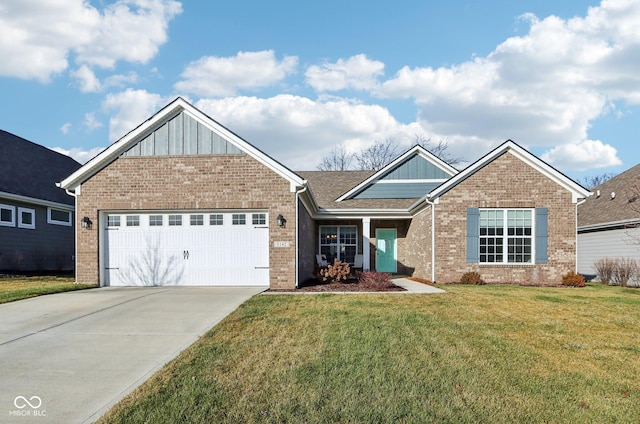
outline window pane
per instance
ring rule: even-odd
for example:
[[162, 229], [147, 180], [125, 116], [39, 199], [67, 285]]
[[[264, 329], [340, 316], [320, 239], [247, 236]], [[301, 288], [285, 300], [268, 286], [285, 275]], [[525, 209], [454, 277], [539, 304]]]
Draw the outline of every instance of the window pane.
[[1, 208], [3, 209], [0, 209], [0, 221], [5, 222], [13, 222], [13, 210], [5, 208]]
[[252, 214], [252, 224], [255, 225], [266, 225], [266, 214], [262, 213], [258, 213], [256, 214]]
[[232, 225], [245, 225], [246, 223], [246, 215], [244, 214], [233, 214], [232, 217]]
[[54, 209], [50, 209], [50, 216], [51, 220], [68, 223], [72, 222], [71, 221], [71, 212], [62, 210]]
[[223, 215], [221, 214], [211, 214], [210, 217], [210, 225], [223, 225]]
[[107, 217], [107, 226], [110, 227], [119, 227], [121, 223], [120, 218], [120, 216], [111, 215]]
[[21, 222], [26, 225], [32, 225], [33, 223], [33, 216], [31, 212], [22, 211], [21, 216]]
[[149, 218], [149, 225], [152, 226], [162, 226], [163, 224], [163, 216], [161, 215], [151, 215]]
[[202, 226], [204, 222], [203, 215], [201, 214], [197, 214], [193, 215], [190, 215], [190, 225], [193, 226]]
[[140, 217], [137, 215], [133, 215], [135, 216], [127, 216], [126, 219], [126, 226], [139, 226], [140, 224]]
[[181, 226], [182, 224], [182, 215], [169, 215], [168, 220], [169, 227], [170, 226]]

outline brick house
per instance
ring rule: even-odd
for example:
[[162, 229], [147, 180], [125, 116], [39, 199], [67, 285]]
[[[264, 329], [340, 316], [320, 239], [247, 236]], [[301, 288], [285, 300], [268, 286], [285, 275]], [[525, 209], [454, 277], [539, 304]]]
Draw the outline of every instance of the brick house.
[[440, 282], [458, 281], [463, 272], [479, 271], [487, 281], [553, 283], [576, 266], [576, 204], [590, 192], [509, 140], [461, 172], [416, 145], [378, 172], [359, 171], [293, 172], [180, 98], [177, 99], [62, 181], [60, 186], [76, 196], [77, 225], [77, 281], [114, 285], [260, 285], [275, 288], [293, 288], [312, 276], [319, 259], [344, 261], [372, 270], [408, 274]]

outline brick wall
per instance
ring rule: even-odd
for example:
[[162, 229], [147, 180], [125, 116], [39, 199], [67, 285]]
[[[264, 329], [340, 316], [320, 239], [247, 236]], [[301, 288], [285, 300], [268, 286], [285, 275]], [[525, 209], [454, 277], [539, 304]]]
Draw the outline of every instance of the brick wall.
[[[165, 156], [143, 157], [120, 157], [82, 184], [81, 193], [77, 198], [76, 224], [78, 229], [76, 280], [82, 283], [97, 283], [99, 279], [99, 238], [104, 224], [99, 221], [99, 212], [113, 210], [250, 209], [266, 209], [269, 214], [270, 247], [276, 241], [289, 241], [289, 247], [270, 248], [270, 287], [275, 288], [293, 288], [295, 284], [295, 193], [290, 192], [290, 183], [248, 155], [233, 155]], [[80, 228], [79, 219], [87, 215], [94, 223], [90, 230]], [[280, 213], [288, 220], [285, 228], [278, 227], [275, 220]]]
[[[462, 274], [468, 271], [478, 271], [486, 282], [553, 284], [560, 282], [563, 274], [575, 270], [576, 246], [576, 205], [572, 202], [571, 193], [526, 164], [513, 155], [507, 152], [443, 195], [436, 207], [436, 280], [440, 283], [459, 281]], [[468, 207], [489, 208], [527, 208], [548, 207], [548, 263], [532, 265], [507, 265], [497, 266], [473, 264], [466, 264], [466, 212]]]
[[432, 280], [431, 269], [432, 255], [431, 248], [432, 244], [431, 235], [431, 224], [432, 212], [431, 207], [427, 207], [417, 214], [411, 221], [407, 231], [406, 239], [402, 247], [402, 251], [399, 247], [399, 258], [403, 256], [403, 261], [405, 265], [405, 273], [412, 276]]

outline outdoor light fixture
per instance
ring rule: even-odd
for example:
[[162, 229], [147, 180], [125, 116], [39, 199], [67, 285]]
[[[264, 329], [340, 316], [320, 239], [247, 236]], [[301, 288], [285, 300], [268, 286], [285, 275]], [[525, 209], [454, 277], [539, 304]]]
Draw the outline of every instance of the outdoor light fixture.
[[287, 220], [282, 216], [284, 215], [280, 214], [277, 217], [277, 225], [280, 227], [286, 227], [286, 222]]
[[92, 223], [92, 222], [89, 217], [86, 216], [81, 219], [81, 227], [85, 229], [91, 229]]

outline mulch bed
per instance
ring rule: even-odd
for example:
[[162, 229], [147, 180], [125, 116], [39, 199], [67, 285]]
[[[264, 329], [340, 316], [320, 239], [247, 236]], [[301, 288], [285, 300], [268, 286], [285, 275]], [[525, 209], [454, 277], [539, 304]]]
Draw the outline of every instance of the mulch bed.
[[394, 284], [384, 285], [366, 285], [358, 283], [358, 281], [354, 279], [348, 280], [345, 282], [323, 282], [317, 279], [311, 279], [313, 280], [308, 280], [301, 284], [301, 287], [297, 289], [269, 289], [268, 292], [391, 292], [406, 291], [405, 289]]

